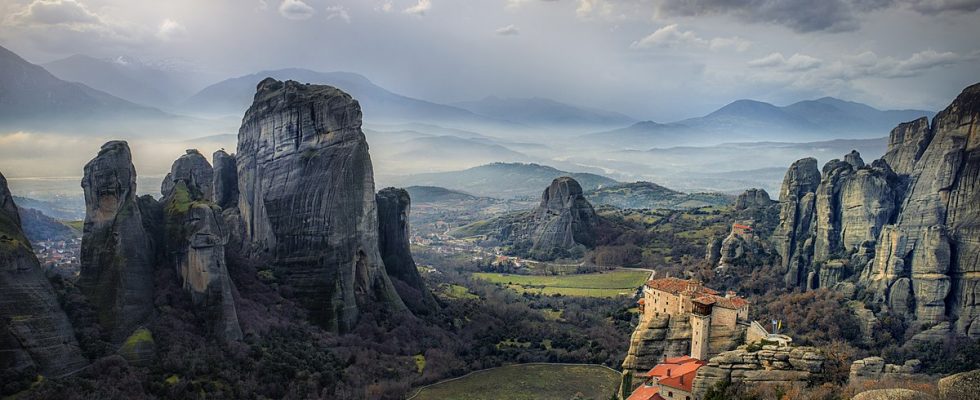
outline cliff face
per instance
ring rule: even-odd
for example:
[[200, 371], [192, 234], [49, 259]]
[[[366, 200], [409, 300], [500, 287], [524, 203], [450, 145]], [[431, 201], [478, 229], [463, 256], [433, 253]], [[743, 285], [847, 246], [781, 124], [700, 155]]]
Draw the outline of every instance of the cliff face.
[[758, 207], [768, 207], [772, 202], [772, 201], [768, 193], [763, 189], [752, 188], [747, 190], [738, 196], [736, 197], [735, 206], [734, 206], [736, 210], [741, 210]]
[[81, 271], [78, 284], [98, 312], [100, 323], [111, 333], [113, 341], [120, 342], [128, 336], [151, 316], [153, 309], [154, 274], [152, 264], [154, 251], [151, 238], [144, 228], [142, 213], [136, 197], [136, 173], [132, 163], [130, 149], [125, 141], [112, 141], [103, 145], [98, 155], [85, 166], [82, 184], [86, 202], [86, 213], [81, 250]]
[[817, 186], [813, 187], [812, 171], [801, 175], [799, 164], [815, 165], [815, 160], [805, 159], [794, 164], [787, 173], [781, 193], [781, 221], [773, 240], [782, 257], [787, 283], [812, 288], [831, 285], [851, 275], [858, 275], [858, 284], [866, 288], [874, 300], [896, 313], [905, 315], [922, 327], [933, 327], [930, 336], [939, 338], [950, 331], [980, 338], [980, 252], [980, 181], [980, 134], [976, 125], [980, 108], [980, 88], [980, 83], [967, 88], [929, 124], [925, 118], [902, 124], [891, 131], [887, 153], [868, 167], [854, 151], [845, 157], [845, 161], [833, 160], [827, 163]]
[[400, 296], [413, 312], [424, 313], [431, 311], [436, 307], [435, 299], [426, 286], [418, 270], [411, 253], [409, 217], [411, 200], [409, 194], [406, 190], [398, 188], [386, 188], [376, 194], [379, 226], [379, 247], [386, 271]]
[[213, 192], [214, 196], [213, 201], [223, 209], [231, 208], [236, 206], [239, 197], [238, 184], [237, 162], [235, 156], [227, 154], [224, 150], [219, 150], [214, 153], [212, 158], [214, 174]]
[[270, 78], [260, 82], [252, 105], [246, 113], [239, 134], [237, 161], [240, 194], [238, 205], [243, 225], [243, 239], [246, 255], [270, 262], [284, 283], [292, 287], [298, 299], [311, 310], [311, 318], [330, 329], [345, 331], [353, 326], [363, 308], [375, 303], [395, 309], [405, 307], [385, 272], [378, 245], [378, 225], [372, 166], [367, 144], [361, 129], [361, 111], [358, 103], [347, 94], [333, 87], [318, 85], [306, 85], [291, 81], [281, 82]]
[[885, 158], [901, 166], [902, 180], [907, 182], [897, 218], [878, 242], [874, 261], [860, 280], [874, 293], [876, 300], [889, 304], [915, 305], [909, 311], [920, 323], [929, 325], [951, 320], [951, 326], [942, 323], [940, 329], [948, 329], [974, 337], [980, 337], [980, 238], [980, 152], [980, 126], [980, 83], [967, 88], [944, 110], [937, 114], [927, 132], [921, 120], [900, 126], [893, 131]]
[[598, 219], [592, 206], [585, 198], [581, 187], [577, 181], [569, 177], [561, 177], [556, 179], [544, 190], [539, 206], [532, 212], [534, 216], [531, 251], [533, 255], [544, 256], [551, 254], [557, 249], [569, 250], [581, 246], [589, 248], [594, 247], [596, 239], [595, 234], [595, 229]]
[[24, 370], [31, 367], [37, 368], [38, 373], [49, 376], [56, 376], [77, 370], [87, 363], [80, 350], [69, 320], [59, 305], [57, 297], [40, 266], [21, 227], [17, 208], [8, 189], [4, 176], [0, 173], [0, 324], [0, 372]]
[[170, 186], [164, 188], [164, 206], [167, 229], [167, 243], [168, 251], [176, 261], [176, 267], [180, 275], [184, 289], [190, 293], [194, 303], [208, 312], [212, 332], [224, 340], [237, 340], [242, 338], [242, 333], [238, 320], [236, 307], [233, 296], [234, 286], [227, 269], [225, 247], [228, 242], [228, 233], [224, 226], [220, 208], [209, 200], [209, 193], [213, 180], [204, 179], [214, 176], [212, 168], [205, 158], [195, 150], [188, 150], [186, 154], [175, 161], [172, 167]]

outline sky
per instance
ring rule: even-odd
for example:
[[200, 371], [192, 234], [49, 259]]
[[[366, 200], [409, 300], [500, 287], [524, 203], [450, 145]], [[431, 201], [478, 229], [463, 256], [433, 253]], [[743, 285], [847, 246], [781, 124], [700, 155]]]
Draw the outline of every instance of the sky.
[[204, 83], [269, 69], [292, 67], [360, 73], [393, 92], [447, 104], [486, 97], [541, 97], [622, 112], [637, 118], [664, 122], [702, 115], [736, 99], [749, 98], [781, 105], [829, 95], [885, 108], [942, 109], [966, 86], [980, 80], [980, 0], [295, 0], [0, 0], [0, 44], [38, 64], [77, 54], [106, 58], [125, 56], [193, 73]]

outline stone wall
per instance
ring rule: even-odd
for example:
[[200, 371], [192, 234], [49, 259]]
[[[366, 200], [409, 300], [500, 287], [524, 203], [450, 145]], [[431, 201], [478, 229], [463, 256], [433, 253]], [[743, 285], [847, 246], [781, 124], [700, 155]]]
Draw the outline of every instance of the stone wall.
[[693, 390], [696, 396], [701, 397], [711, 388], [720, 382], [732, 381], [747, 384], [804, 384], [819, 378], [824, 372], [825, 357], [820, 350], [813, 347], [799, 347], [766, 345], [757, 351], [749, 351], [748, 346], [740, 346], [735, 350], [721, 353], [709, 360], [707, 364], [699, 369], [694, 381]]

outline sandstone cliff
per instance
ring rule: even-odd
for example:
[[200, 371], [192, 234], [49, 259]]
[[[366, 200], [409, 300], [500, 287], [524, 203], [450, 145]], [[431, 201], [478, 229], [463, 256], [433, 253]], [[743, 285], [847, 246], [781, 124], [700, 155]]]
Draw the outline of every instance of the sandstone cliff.
[[742, 210], [757, 207], [768, 207], [772, 202], [772, 201], [768, 193], [763, 189], [752, 188], [747, 190], [736, 197], [735, 206], [734, 206], [736, 210]]
[[372, 304], [396, 310], [405, 308], [385, 271], [378, 247], [378, 225], [372, 165], [366, 140], [361, 129], [361, 111], [357, 102], [348, 94], [329, 86], [302, 84], [292, 81], [282, 82], [269, 78], [259, 83], [253, 103], [243, 118], [236, 155], [240, 193], [238, 206], [243, 224], [243, 239], [246, 255], [270, 262], [283, 283], [292, 287], [299, 301], [310, 309], [313, 320], [331, 329], [345, 331], [353, 327], [362, 309]]
[[870, 294], [872, 300], [914, 321], [916, 327], [932, 329], [919, 338], [938, 338], [951, 331], [977, 338], [980, 334], [980, 251], [980, 210], [980, 135], [977, 131], [977, 120], [980, 113], [980, 88], [980, 83], [967, 88], [930, 123], [924, 118], [899, 125], [890, 134], [888, 150], [882, 158], [867, 165], [856, 152], [826, 163], [816, 185], [815, 159], [806, 159], [796, 162], [786, 174], [780, 196], [781, 207], [780, 224], [772, 238], [781, 258], [787, 284], [808, 288], [828, 287], [846, 279], [854, 280]]
[[136, 197], [136, 171], [132, 164], [131, 154], [127, 143], [123, 141], [112, 141], [103, 145], [98, 155], [85, 166], [82, 182], [86, 204], [86, 213], [81, 250], [81, 271], [78, 284], [98, 312], [99, 321], [111, 334], [113, 342], [119, 343], [150, 318], [153, 310], [154, 275], [152, 263], [154, 251], [150, 237], [144, 227], [142, 213]]
[[214, 153], [212, 158], [214, 179], [213, 188], [214, 197], [213, 200], [220, 208], [225, 209], [235, 207], [237, 204], [239, 195], [238, 184], [237, 162], [235, 156], [227, 154], [224, 150], [219, 150]]
[[595, 234], [595, 228], [598, 218], [592, 206], [585, 198], [581, 187], [577, 181], [570, 177], [561, 177], [555, 179], [548, 188], [544, 190], [539, 206], [534, 210], [534, 229], [532, 235], [532, 255], [545, 256], [554, 253], [556, 249], [567, 250], [582, 246], [588, 248], [594, 247], [596, 239]]
[[17, 208], [9, 191], [5, 177], [0, 173], [0, 373], [7, 377], [12, 377], [13, 373], [25, 371], [33, 367], [42, 375], [55, 376], [71, 372], [84, 366], [87, 362], [81, 353], [70, 322], [59, 304], [57, 297], [40, 266], [22, 229]]
[[434, 310], [436, 306], [435, 299], [426, 286], [419, 272], [412, 256], [409, 239], [411, 235], [409, 221], [411, 200], [409, 194], [406, 190], [398, 188], [386, 188], [376, 194], [378, 212], [380, 253], [384, 263], [386, 271], [400, 296], [413, 312], [424, 313]]
[[225, 252], [228, 236], [221, 217], [221, 209], [209, 200], [208, 196], [213, 180], [207, 179], [213, 176], [212, 168], [205, 158], [195, 150], [190, 150], [173, 163], [169, 187], [164, 187], [164, 206], [167, 231], [166, 241], [169, 254], [175, 261], [184, 289], [189, 292], [194, 303], [206, 311], [211, 322], [211, 330], [216, 336], [226, 340], [237, 340], [242, 338], [233, 295], [234, 285], [228, 273]]

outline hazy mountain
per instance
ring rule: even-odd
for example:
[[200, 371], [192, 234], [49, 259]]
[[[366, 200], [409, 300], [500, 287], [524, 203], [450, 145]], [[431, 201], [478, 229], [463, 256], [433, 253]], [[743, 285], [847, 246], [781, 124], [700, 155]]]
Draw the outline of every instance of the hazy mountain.
[[634, 122], [636, 120], [624, 114], [598, 109], [571, 105], [544, 98], [501, 98], [490, 96], [481, 100], [455, 103], [453, 105], [470, 111], [477, 114], [497, 119], [512, 121], [524, 125], [539, 127], [550, 127], [591, 128], [607, 126], [620, 126]]
[[459, 171], [417, 174], [391, 178], [397, 186], [437, 186], [481, 196], [499, 198], [530, 197], [535, 198], [539, 196], [542, 188], [547, 187], [556, 177], [569, 176], [577, 180], [585, 191], [620, 183], [610, 178], [595, 174], [566, 172], [547, 166], [537, 164], [511, 163], [493, 163]]
[[155, 118], [167, 118], [172, 116], [159, 110], [130, 102], [79, 83], [67, 82], [56, 77], [38, 65], [32, 64], [7, 49], [0, 47], [0, 125], [10, 128], [25, 127], [50, 126], [60, 123], [97, 120], [101, 118], [128, 117]]
[[715, 193], [696, 193], [690, 194], [679, 192], [651, 182], [636, 182], [613, 185], [590, 190], [585, 192], [586, 198], [594, 204], [602, 204], [614, 206], [620, 208], [667, 209], [686, 209], [717, 205], [729, 205], [734, 200], [732, 196]]
[[750, 142], [773, 141], [797, 142], [826, 140], [836, 138], [852, 139], [882, 137], [898, 124], [923, 116], [932, 117], [934, 112], [922, 110], [880, 110], [864, 104], [826, 97], [816, 100], [802, 101], [782, 107], [754, 100], [737, 100], [705, 116], [664, 124], [647, 121], [637, 123], [628, 127], [584, 135], [579, 139], [584, 143], [591, 145], [617, 146], [634, 149], [688, 145], [711, 145], [732, 142]]
[[479, 197], [462, 192], [435, 186], [410, 186], [405, 189], [409, 194], [413, 204], [446, 201], [474, 200]]
[[182, 108], [188, 112], [223, 115], [242, 115], [252, 101], [256, 86], [263, 78], [270, 77], [280, 80], [293, 80], [305, 83], [330, 85], [341, 89], [353, 96], [360, 103], [365, 120], [371, 123], [438, 122], [453, 122], [504, 126], [513, 124], [476, 115], [469, 111], [459, 108], [412, 98], [394, 93], [375, 84], [362, 75], [346, 72], [318, 72], [305, 69], [291, 68], [259, 72], [254, 74], [225, 80], [209, 86], [194, 95], [182, 104]]
[[81, 83], [129, 101], [155, 107], [168, 108], [192, 94], [189, 84], [172, 72], [163, 70], [136, 60], [122, 57], [115, 59], [99, 59], [83, 55], [74, 55], [67, 58], [43, 64], [44, 68], [60, 79]]
[[13, 196], [14, 200], [19, 207], [23, 209], [34, 209], [46, 215], [56, 219], [71, 221], [80, 220], [84, 219], [85, 215], [84, 201], [79, 193], [79, 198], [63, 199], [59, 201], [48, 201], [22, 197], [17, 196]]

